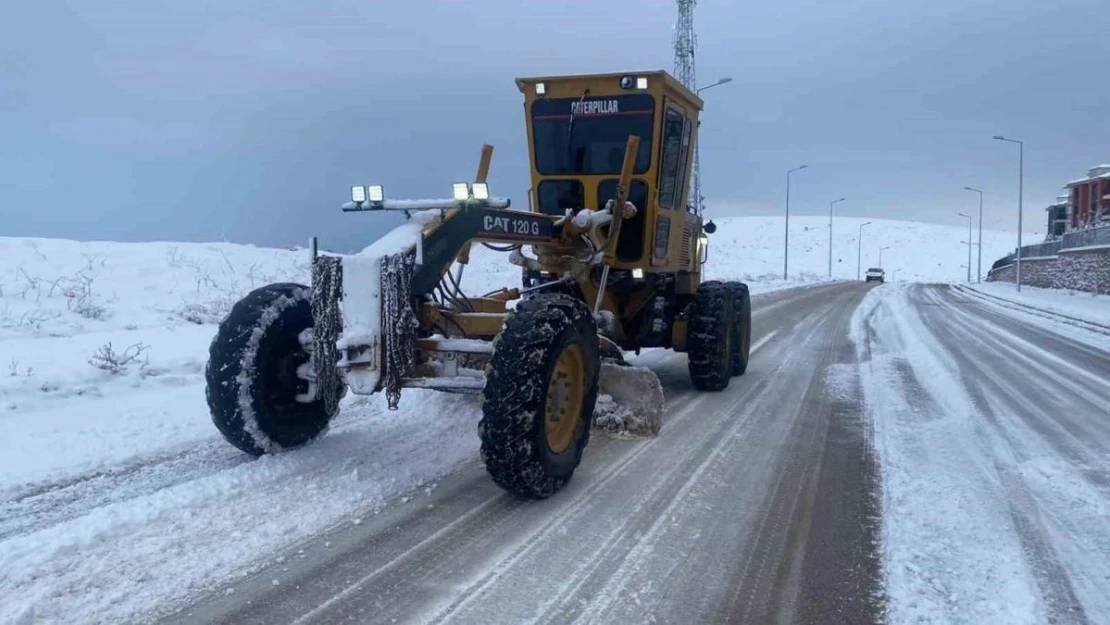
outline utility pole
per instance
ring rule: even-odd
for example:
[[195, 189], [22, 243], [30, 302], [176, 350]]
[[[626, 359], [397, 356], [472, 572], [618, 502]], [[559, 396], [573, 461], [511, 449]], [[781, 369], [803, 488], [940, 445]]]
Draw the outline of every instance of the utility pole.
[[829, 203], [829, 247], [828, 270], [828, 277], [832, 279], [833, 238], [833, 206], [837, 203], [847, 199], [842, 197]]
[[960, 213], [958, 214], [962, 217], [968, 218], [969, 222], [969, 233], [967, 242], [968, 248], [967, 278], [967, 282], [971, 283], [971, 269], [972, 247], [972, 229], [973, 219], [971, 215]]
[[864, 227], [871, 224], [873, 222], [866, 222], [861, 224], [859, 228], [858, 246], [857, 259], [857, 281], [861, 279], [861, 266], [862, 244], [862, 233]]
[[783, 277], [784, 281], [788, 279], [788, 258], [789, 236], [789, 227], [790, 187], [790, 177], [791, 173], [807, 168], [809, 165], [802, 165], [798, 167], [787, 171], [786, 176], [786, 197], [785, 220], [784, 251], [784, 272]]
[[1016, 253], [1016, 288], [1019, 293], [1021, 289], [1022, 236], [1023, 222], [1023, 141], [1007, 138], [997, 134], [994, 139], [1011, 143], [1015, 143], [1019, 145], [1019, 191], [1018, 214], [1018, 231], [1017, 235], [1018, 241]]
[[885, 246], [887, 247], [881, 247], [879, 250], [879, 262], [878, 267], [881, 268], [883, 267], [882, 258], [882, 252], [885, 250], [890, 249], [889, 246]]
[[[703, 210], [703, 197], [701, 191], [700, 160], [700, 129], [699, 127], [695, 141], [695, 151], [693, 169], [693, 183], [691, 187], [695, 203], [692, 205], [696, 214], [701, 214]], [[732, 82], [732, 77], [724, 77], [716, 82], [699, 88], [695, 89], [695, 94], [700, 96], [701, 92], [707, 89]]]
[[973, 191], [979, 194], [978, 233], [978, 249], [977, 272], [976, 282], [981, 282], [982, 256], [982, 238], [983, 216], [983, 191], [968, 186], [964, 186], [965, 190]]

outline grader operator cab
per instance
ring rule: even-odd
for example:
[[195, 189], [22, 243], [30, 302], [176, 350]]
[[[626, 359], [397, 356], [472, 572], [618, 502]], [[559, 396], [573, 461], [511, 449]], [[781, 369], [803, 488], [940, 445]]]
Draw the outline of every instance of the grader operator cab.
[[[402, 387], [482, 394], [481, 453], [489, 475], [501, 486], [524, 497], [549, 497], [570, 478], [588, 441], [599, 390], [626, 408], [626, 417], [657, 431], [663, 408], [662, 386], [649, 369], [627, 366], [622, 353], [655, 346], [688, 353], [691, 383], [700, 390], [719, 391], [747, 368], [750, 345], [750, 300], [746, 284], [701, 280], [711, 226], [686, 203], [702, 100], [663, 71], [517, 79], [524, 97], [531, 166], [530, 211], [509, 210], [509, 200], [492, 196], [486, 181], [493, 147], [484, 146], [474, 183], [454, 183], [449, 199], [399, 200], [386, 197], [383, 186], [355, 186], [343, 210], [351, 212], [404, 211], [408, 221], [358, 254], [345, 256], [317, 254], [313, 238], [312, 286], [284, 283], [258, 288], [234, 306], [213, 340], [206, 372], [208, 401], [216, 426], [234, 446], [256, 455], [298, 447], [320, 435], [337, 412], [343, 393], [370, 394], [383, 390], [391, 408], [396, 407]], [[524, 272], [525, 286], [503, 288], [476, 298], [462, 293], [462, 275], [475, 242], [501, 252]]]

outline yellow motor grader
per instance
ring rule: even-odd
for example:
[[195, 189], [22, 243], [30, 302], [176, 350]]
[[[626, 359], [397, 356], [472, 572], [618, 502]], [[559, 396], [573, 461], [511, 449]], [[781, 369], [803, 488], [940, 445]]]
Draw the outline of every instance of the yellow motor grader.
[[[368, 394], [384, 391], [393, 409], [403, 387], [482, 394], [481, 455], [490, 476], [502, 487], [524, 497], [543, 498], [557, 491], [573, 475], [588, 441], [599, 390], [632, 404], [657, 424], [663, 408], [661, 385], [649, 370], [626, 366], [622, 352], [661, 347], [688, 353], [691, 383], [700, 390], [720, 391], [747, 368], [750, 345], [750, 300], [746, 284], [701, 280], [708, 234], [716, 229], [686, 203], [702, 100], [666, 72], [653, 72], [526, 78], [515, 81], [524, 96], [531, 169], [528, 211], [510, 209], [509, 200], [491, 196], [486, 180], [493, 147], [483, 146], [475, 181], [454, 183], [450, 198], [423, 200], [387, 199], [382, 186], [354, 186], [343, 210], [351, 212], [403, 211], [408, 221], [357, 255], [318, 254], [313, 238], [312, 286], [287, 283], [259, 287], [237, 303], [218, 328], [206, 370], [208, 401], [215, 424], [231, 444], [255, 456], [298, 447], [320, 435], [337, 412], [343, 393]], [[521, 268], [522, 282], [476, 298], [463, 294], [460, 281], [475, 243], [506, 253], [505, 259]]]

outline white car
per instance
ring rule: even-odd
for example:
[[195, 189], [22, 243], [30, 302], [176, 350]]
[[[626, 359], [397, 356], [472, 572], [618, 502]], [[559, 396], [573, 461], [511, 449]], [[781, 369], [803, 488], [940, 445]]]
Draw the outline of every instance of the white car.
[[865, 282], [877, 281], [881, 283], [885, 281], [885, 271], [880, 268], [869, 268], [865, 275]]

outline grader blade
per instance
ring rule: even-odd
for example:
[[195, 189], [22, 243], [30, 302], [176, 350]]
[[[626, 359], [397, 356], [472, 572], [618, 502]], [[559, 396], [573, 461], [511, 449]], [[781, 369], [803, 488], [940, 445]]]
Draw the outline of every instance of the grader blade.
[[599, 395], [595, 411], [594, 427], [619, 437], [653, 437], [661, 431], [664, 409], [664, 396], [662, 386], [657, 376], [648, 368], [602, 362], [599, 380]]

